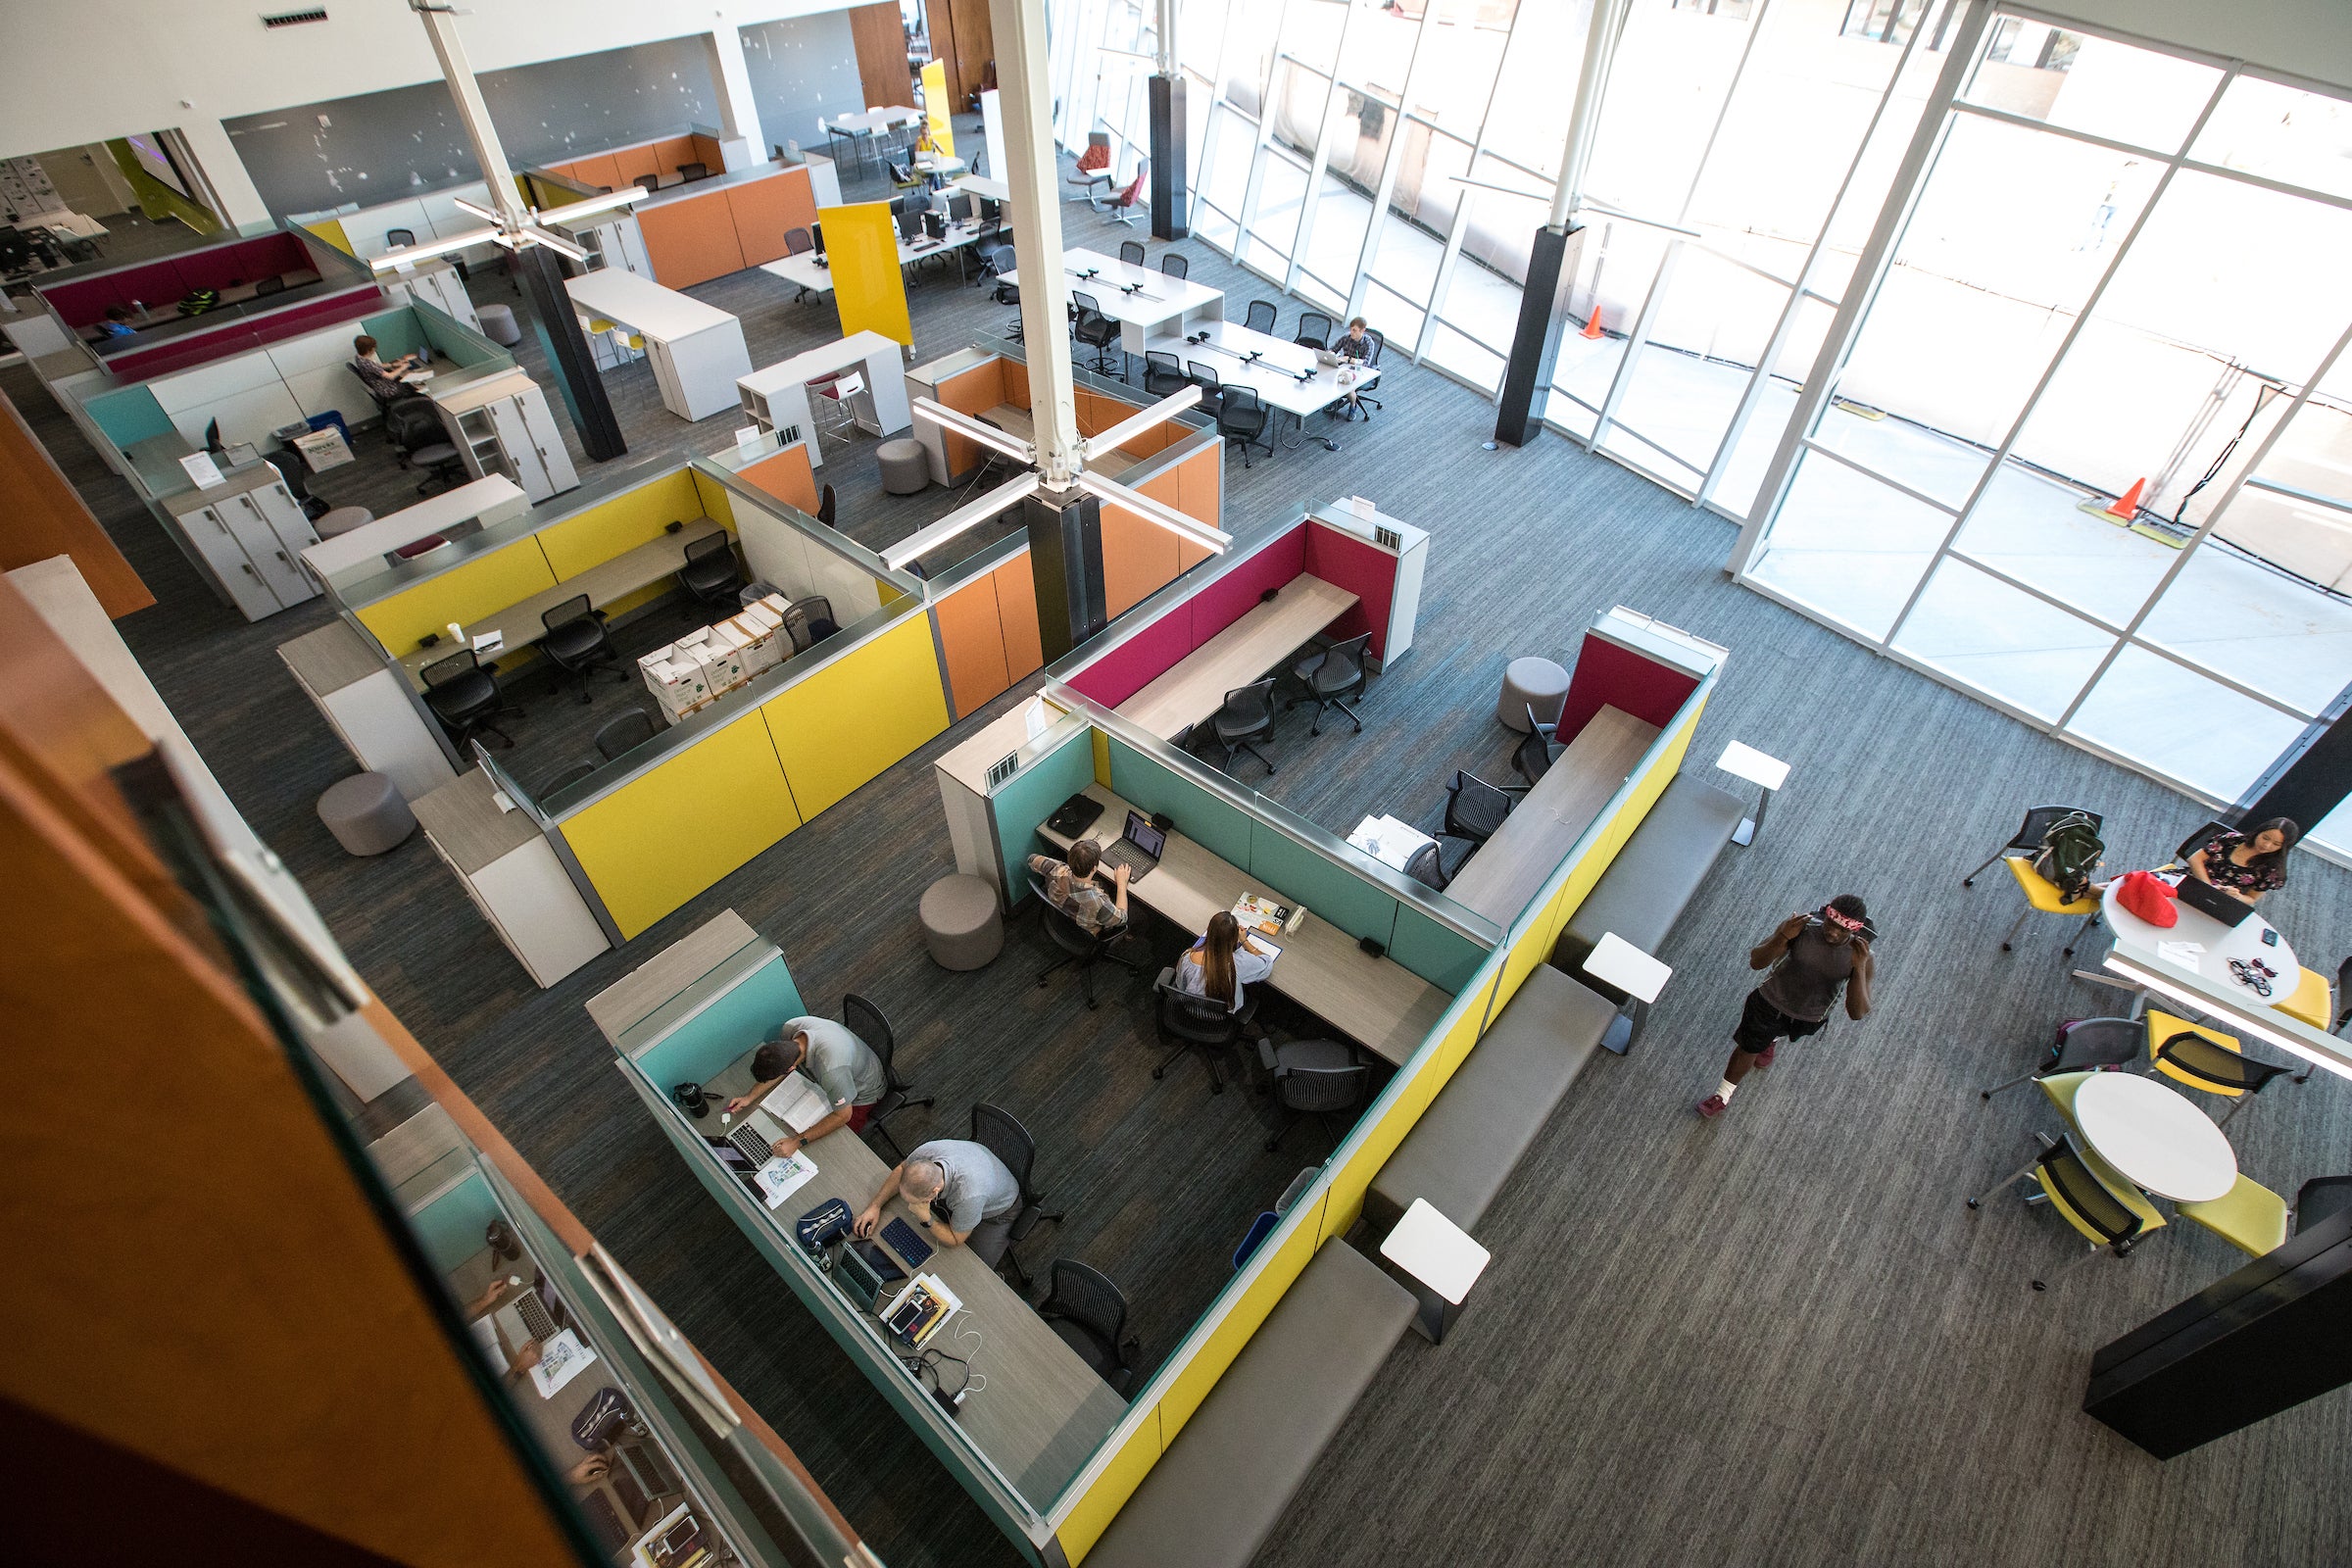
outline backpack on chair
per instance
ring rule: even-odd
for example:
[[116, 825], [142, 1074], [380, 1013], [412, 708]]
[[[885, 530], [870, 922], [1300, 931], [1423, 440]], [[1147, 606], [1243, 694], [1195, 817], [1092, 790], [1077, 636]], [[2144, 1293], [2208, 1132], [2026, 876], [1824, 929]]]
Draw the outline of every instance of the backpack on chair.
[[2103, 863], [2104, 844], [2090, 815], [2075, 810], [2057, 819], [2044, 833], [2040, 846], [2030, 861], [2033, 869], [2054, 885], [2068, 904], [2080, 903], [2088, 897], [2091, 875]]

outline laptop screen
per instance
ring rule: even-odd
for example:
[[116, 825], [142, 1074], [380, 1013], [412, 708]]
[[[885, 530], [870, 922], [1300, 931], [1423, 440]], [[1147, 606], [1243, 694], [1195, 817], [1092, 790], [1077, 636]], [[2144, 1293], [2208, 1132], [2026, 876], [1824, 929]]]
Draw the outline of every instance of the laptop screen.
[[1152, 826], [1147, 817], [1134, 809], [1127, 813], [1124, 836], [1146, 854], [1155, 860], [1162, 857], [1166, 835]]

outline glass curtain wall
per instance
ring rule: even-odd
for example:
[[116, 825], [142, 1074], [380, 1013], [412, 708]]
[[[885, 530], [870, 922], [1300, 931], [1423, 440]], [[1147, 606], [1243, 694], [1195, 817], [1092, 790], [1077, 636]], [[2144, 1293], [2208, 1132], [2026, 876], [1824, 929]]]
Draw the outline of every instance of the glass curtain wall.
[[2034, 723], [2219, 804], [2234, 800], [2352, 680], [2352, 293], [2342, 268], [2352, 228], [2352, 104], [2206, 61], [1994, 12], [1950, 106], [1909, 210], [1886, 217], [1889, 258], [1805, 427], [1788, 442], [1786, 488], [1740, 568], [1742, 580]]

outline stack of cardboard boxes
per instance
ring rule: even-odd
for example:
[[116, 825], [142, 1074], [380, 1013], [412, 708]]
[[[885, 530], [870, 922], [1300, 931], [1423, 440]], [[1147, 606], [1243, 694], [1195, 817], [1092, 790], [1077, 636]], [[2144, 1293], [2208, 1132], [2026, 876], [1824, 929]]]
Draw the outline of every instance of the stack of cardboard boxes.
[[728, 619], [691, 634], [639, 660], [641, 674], [670, 724], [698, 710], [785, 659], [793, 650], [782, 623], [788, 601], [772, 593]]

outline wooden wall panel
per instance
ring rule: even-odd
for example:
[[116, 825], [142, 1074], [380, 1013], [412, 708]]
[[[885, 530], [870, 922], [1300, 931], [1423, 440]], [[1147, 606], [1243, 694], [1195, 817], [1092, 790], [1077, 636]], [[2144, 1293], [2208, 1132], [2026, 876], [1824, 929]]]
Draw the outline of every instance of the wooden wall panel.
[[[954, 48], [947, 62], [954, 110], [960, 111], [987, 83], [987, 68], [994, 58], [993, 25], [988, 0], [930, 0], [929, 12], [935, 21], [944, 12], [952, 15]], [[991, 161], [992, 171], [1002, 166]]]
[[912, 107], [911, 77], [907, 66], [905, 31], [899, 6], [892, 0], [847, 8], [866, 107]]
[[71, 556], [111, 618], [118, 618], [155, 603], [154, 597], [63, 474], [12, 402], [0, 394], [0, 570], [11, 569], [62, 554]]

